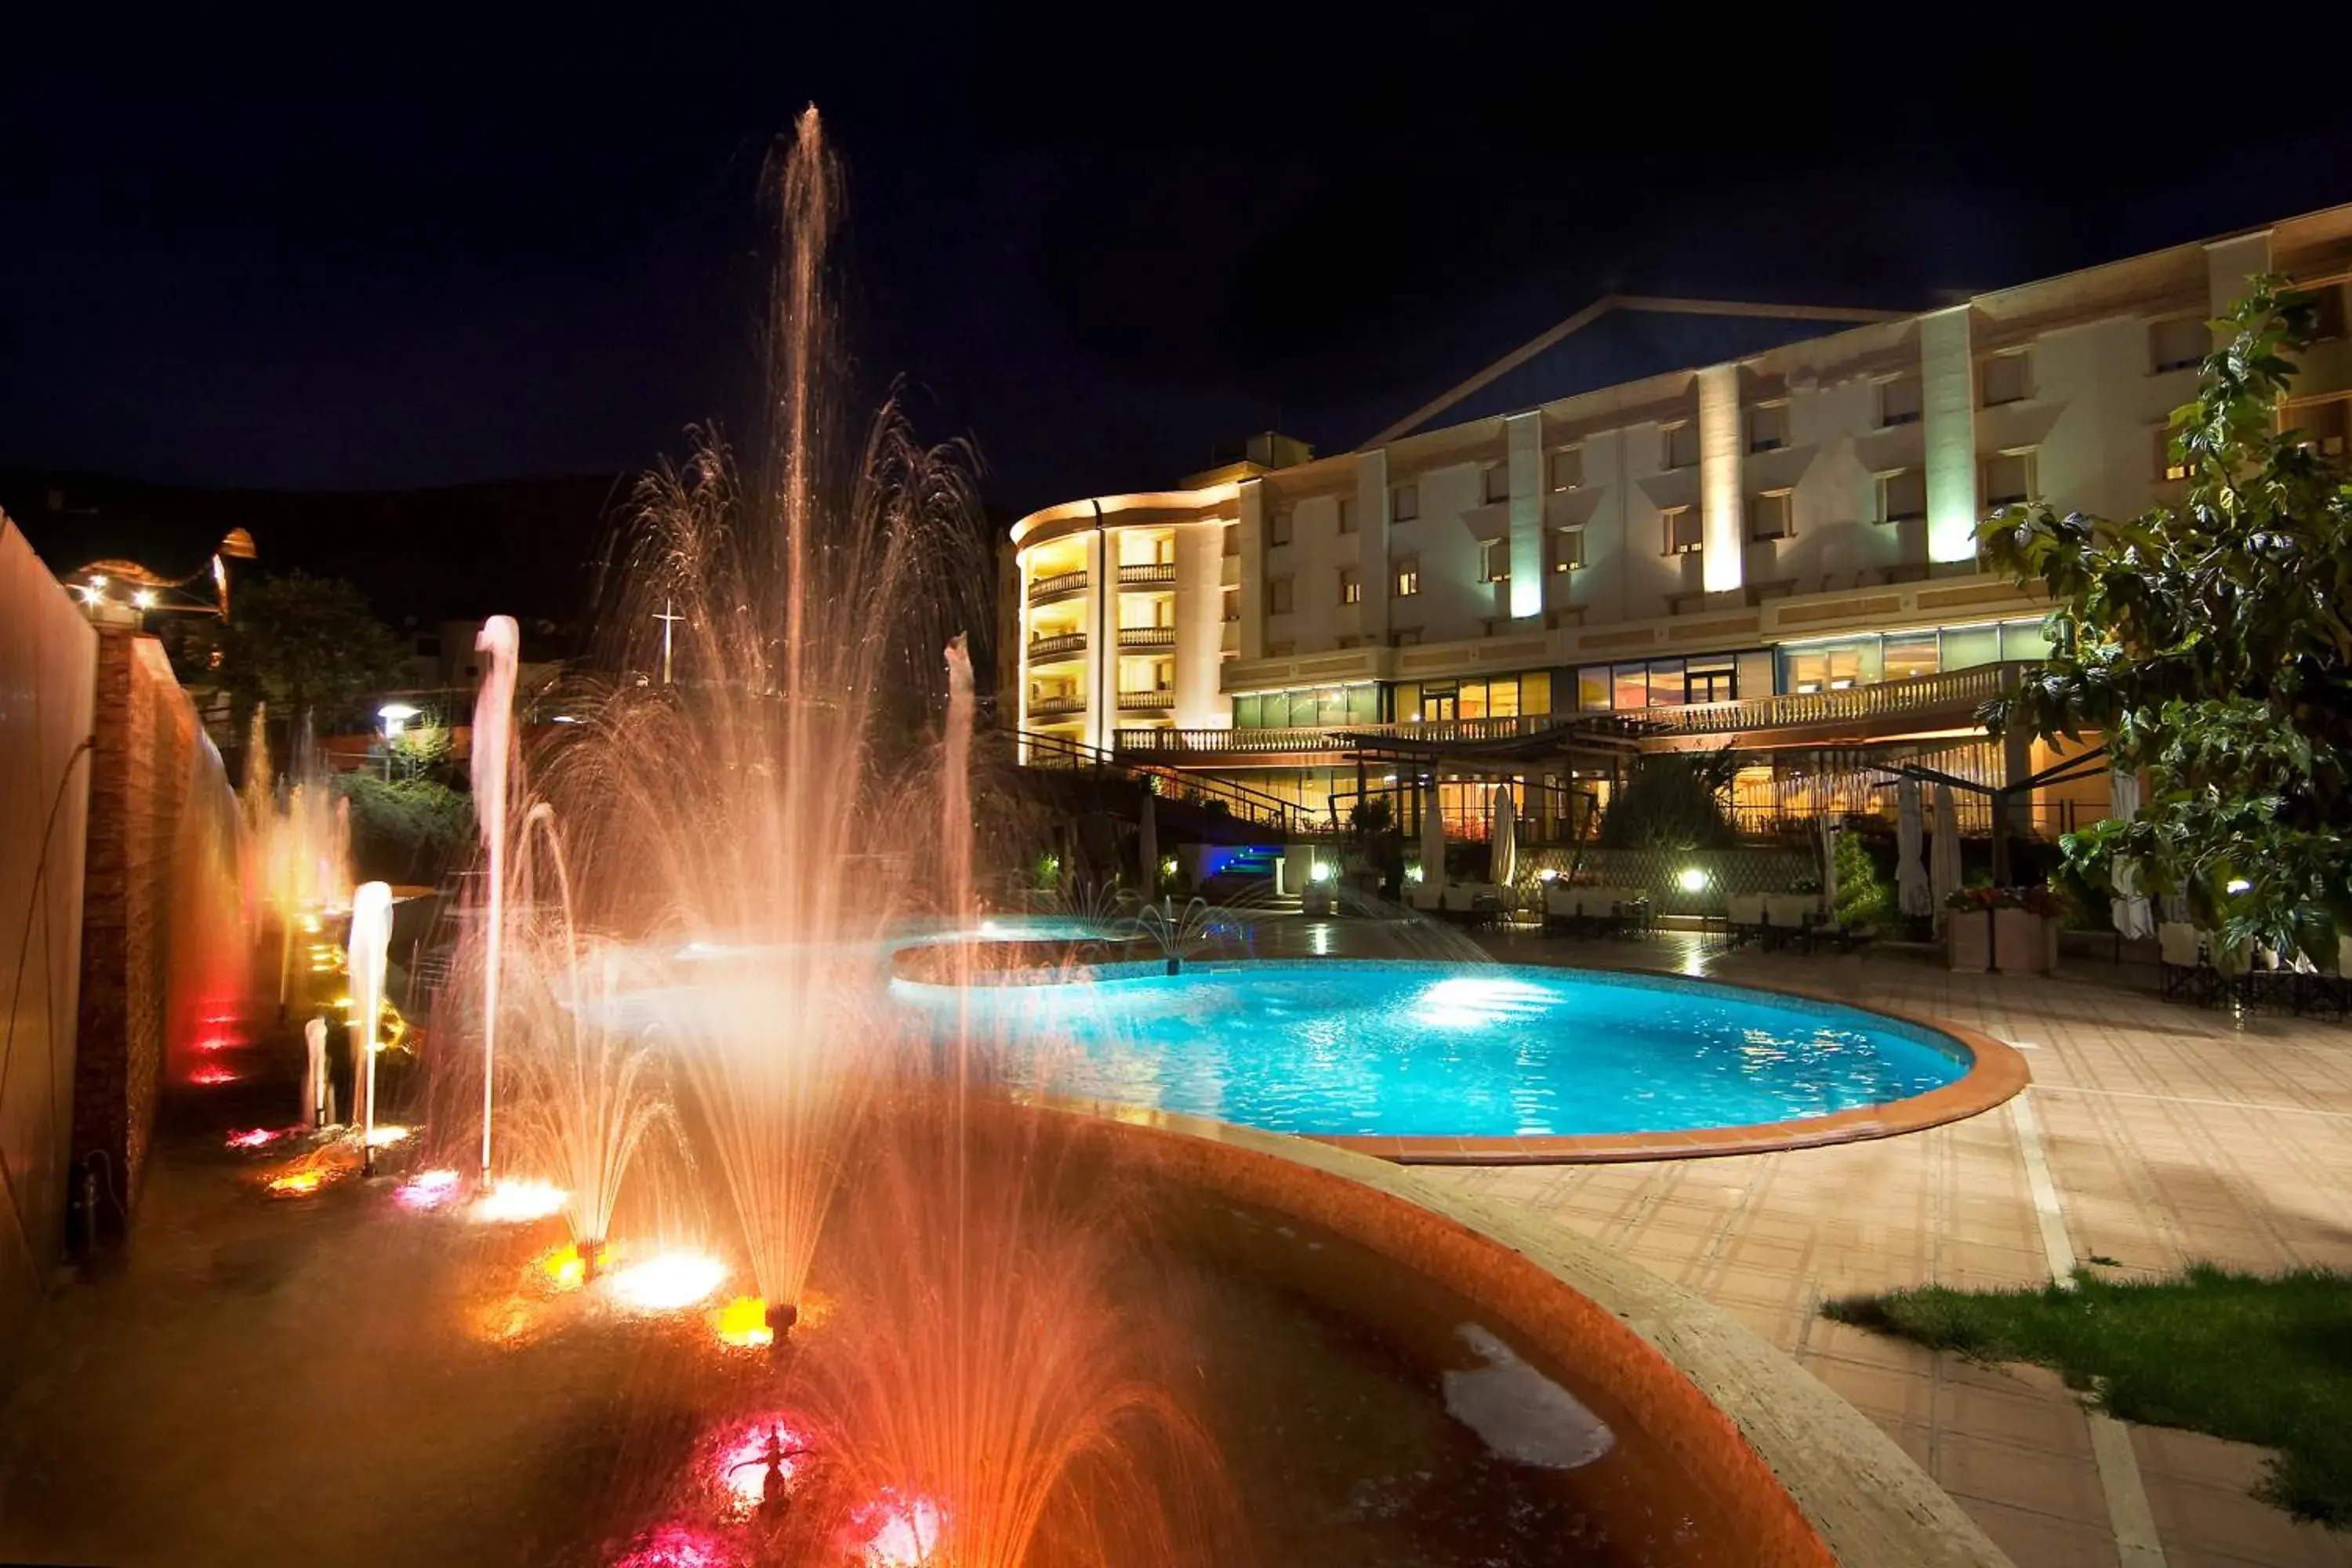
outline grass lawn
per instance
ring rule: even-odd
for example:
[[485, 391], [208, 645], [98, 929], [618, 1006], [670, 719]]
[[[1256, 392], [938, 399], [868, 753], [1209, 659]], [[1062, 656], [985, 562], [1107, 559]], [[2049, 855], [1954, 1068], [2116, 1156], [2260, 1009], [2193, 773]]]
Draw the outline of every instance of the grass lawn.
[[2074, 1288], [1966, 1291], [1930, 1287], [1829, 1302], [1822, 1310], [1833, 1320], [1986, 1361], [2026, 1361], [2052, 1367], [2100, 1407], [2124, 1420], [2189, 1429], [2279, 1450], [2257, 1493], [2300, 1518], [2352, 1528], [2352, 1275], [2311, 1270], [2263, 1278], [2198, 1265], [2178, 1278], [2118, 1283], [2079, 1272]]

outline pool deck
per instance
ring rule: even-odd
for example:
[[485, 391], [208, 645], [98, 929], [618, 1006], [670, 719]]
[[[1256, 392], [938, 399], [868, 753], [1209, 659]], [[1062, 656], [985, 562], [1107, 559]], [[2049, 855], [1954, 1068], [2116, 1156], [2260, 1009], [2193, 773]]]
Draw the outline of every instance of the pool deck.
[[[2264, 1456], [2243, 1445], [2090, 1415], [2053, 1373], [2031, 1367], [1987, 1368], [1827, 1321], [1817, 1310], [1827, 1299], [1933, 1281], [1961, 1287], [2034, 1285], [2087, 1261], [2121, 1277], [2206, 1260], [2262, 1271], [2352, 1263], [2352, 1027], [2311, 1019], [2235, 1016], [2160, 1002], [2129, 970], [2094, 963], [2054, 976], [1952, 975], [1916, 955], [1766, 953], [1675, 932], [1633, 941], [1578, 941], [1501, 932], [1482, 944], [1508, 962], [1654, 969], [1779, 986], [1949, 1020], [2018, 1047], [2032, 1084], [1999, 1110], [1903, 1136], [1823, 1147], [1639, 1163], [1422, 1167], [1422, 1174], [1605, 1243], [1734, 1314], [1880, 1425], [2024, 1568], [2237, 1568], [2352, 1564], [2352, 1537], [2302, 1524], [2248, 1495]], [[1260, 951], [1393, 952], [1399, 937], [1373, 926], [1297, 921]]]

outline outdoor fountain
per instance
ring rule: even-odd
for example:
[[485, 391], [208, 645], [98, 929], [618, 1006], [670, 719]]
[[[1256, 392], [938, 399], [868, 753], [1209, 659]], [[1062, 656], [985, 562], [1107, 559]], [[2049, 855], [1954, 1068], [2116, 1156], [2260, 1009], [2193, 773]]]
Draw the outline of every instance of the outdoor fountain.
[[376, 1133], [375, 1105], [377, 1041], [385, 981], [392, 905], [390, 888], [382, 881], [370, 881], [354, 890], [348, 947], [352, 1005], [349, 1029], [353, 1058], [353, 1110], [360, 1128], [363, 1174], [373, 1175]]

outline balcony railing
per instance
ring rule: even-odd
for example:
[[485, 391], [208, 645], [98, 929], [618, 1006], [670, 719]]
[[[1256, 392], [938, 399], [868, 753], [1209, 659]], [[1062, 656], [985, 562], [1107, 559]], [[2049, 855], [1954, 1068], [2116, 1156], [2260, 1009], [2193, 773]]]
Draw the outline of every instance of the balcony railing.
[[1031, 700], [1026, 710], [1027, 718], [1034, 721], [1085, 712], [1087, 700], [1082, 696], [1073, 695]]
[[1519, 739], [1572, 721], [1577, 714], [1474, 719], [1417, 723], [1338, 724], [1308, 727], [1152, 730], [1118, 731], [1114, 743], [1120, 752], [1195, 752], [1262, 753], [1339, 751], [1346, 738], [1390, 738], [1411, 741], [1476, 742]]
[[1722, 733], [1909, 715], [1931, 710], [1969, 709], [2013, 688], [2025, 663], [1990, 664], [1896, 680], [1856, 685], [1842, 689], [1646, 710], [1629, 717], [1666, 733]]
[[1174, 626], [1133, 626], [1118, 628], [1118, 644], [1122, 649], [1173, 647], [1177, 639]]
[[1173, 690], [1155, 690], [1124, 691], [1118, 693], [1118, 707], [1124, 711], [1164, 711], [1172, 710], [1174, 703]]
[[1084, 652], [1087, 647], [1088, 636], [1083, 631], [1033, 637], [1027, 645], [1027, 658], [1033, 665]]
[[1123, 564], [1118, 567], [1118, 582], [1123, 586], [1173, 585], [1176, 580], [1176, 568], [1173, 563], [1149, 563]]
[[1081, 570], [1034, 580], [1029, 587], [1027, 597], [1032, 604], [1085, 590], [1088, 585], [1089, 578], [1087, 571]]

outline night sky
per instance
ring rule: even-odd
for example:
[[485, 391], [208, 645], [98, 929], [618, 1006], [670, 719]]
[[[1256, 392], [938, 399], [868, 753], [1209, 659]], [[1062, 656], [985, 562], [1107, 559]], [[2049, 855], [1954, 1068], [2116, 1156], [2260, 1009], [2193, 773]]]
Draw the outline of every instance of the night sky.
[[[1958, 9], [1950, 38], [1924, 34], [1918, 7], [1749, 8], [1759, 24], [1710, 23], [1717, 7], [1360, 6], [1336, 29], [1322, 8], [1090, 5], [920, 10], [839, 3], [699, 16], [680, 6], [354, 14], [329, 5], [218, 24], [165, 11], [14, 16], [0, 114], [0, 463], [79, 467], [186, 484], [378, 489], [643, 468], [698, 419], [740, 417], [764, 274], [758, 178], [773, 138], [814, 99], [850, 171], [855, 345], [869, 387], [905, 374], [923, 433], [976, 441], [999, 509], [1171, 481], [1245, 432], [1275, 425], [1339, 450], [1608, 289], [1909, 307], [2352, 198], [2352, 129], [2333, 82], [2299, 96], [2290, 28], [2276, 45], [2187, 37], [2054, 5]], [[2243, 52], [2247, 89], [2205, 83]]]

